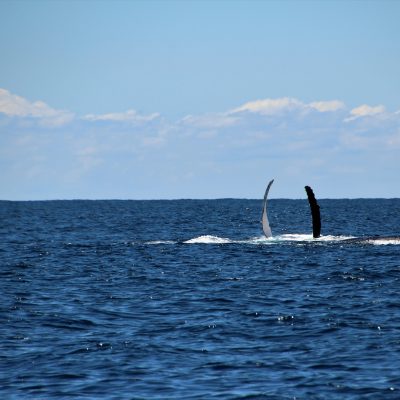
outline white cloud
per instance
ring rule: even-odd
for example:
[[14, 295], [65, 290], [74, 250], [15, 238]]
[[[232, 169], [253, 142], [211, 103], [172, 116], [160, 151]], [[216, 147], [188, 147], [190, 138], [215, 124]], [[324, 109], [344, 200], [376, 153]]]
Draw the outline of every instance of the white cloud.
[[189, 115], [183, 118], [181, 121], [184, 125], [189, 125], [194, 127], [203, 128], [221, 128], [231, 126], [235, 124], [239, 120], [232, 116], [225, 113], [217, 113], [215, 114], [209, 114], [198, 116]]
[[103, 114], [89, 114], [83, 117], [83, 119], [91, 121], [109, 121], [122, 122], [143, 123], [148, 122], [156, 119], [160, 117], [160, 113], [154, 113], [147, 115], [141, 115], [135, 110], [130, 109], [124, 112], [120, 112]]
[[332, 112], [337, 111], [344, 108], [345, 106], [346, 105], [342, 102], [337, 100], [334, 100], [330, 101], [321, 101], [309, 103], [309, 105], [308, 106], [320, 112]]
[[[40, 115], [42, 120], [47, 106], [43, 102], [32, 103], [2, 90], [0, 108], [2, 113], [21, 117], [10, 120], [6, 118], [0, 119], [0, 158], [5, 166], [4, 174], [0, 174], [0, 196], [26, 198], [42, 193], [49, 197], [77, 197], [94, 198], [122, 196], [134, 198], [240, 196], [258, 195], [261, 180], [270, 175], [279, 177], [283, 187], [301, 187], [298, 182], [309, 182], [320, 177], [327, 183], [325, 189], [329, 194], [331, 181], [340, 181], [342, 194], [346, 196], [368, 194], [370, 175], [378, 181], [381, 174], [391, 174], [391, 182], [396, 182], [399, 160], [397, 156], [400, 146], [399, 125], [400, 113], [386, 111], [382, 105], [374, 107], [363, 105], [352, 110], [338, 100], [305, 102], [292, 98], [267, 99], [246, 103], [230, 111], [188, 115], [182, 119], [169, 121], [156, 114], [143, 115], [133, 110], [119, 113], [95, 114], [75, 118], [73, 124], [57, 130], [57, 135], [46, 129], [32, 129], [26, 130], [20, 120], [27, 115]], [[359, 193], [355, 190], [351, 192], [355, 179], [359, 182], [367, 176]], [[346, 123], [345, 117], [359, 118], [355, 123]], [[109, 123], [96, 123], [95, 129], [90, 129], [91, 121], [104, 121]], [[293, 191], [281, 194], [297, 197], [299, 192]], [[356, 168], [363, 168], [366, 174], [359, 174]], [[196, 178], [186, 180], [186, 174]], [[371, 114], [374, 118], [360, 118]], [[42, 191], [37, 191], [38, 184]]]
[[282, 98], [273, 99], [269, 98], [246, 103], [230, 111], [231, 114], [246, 112], [256, 113], [269, 116], [278, 115], [283, 112], [304, 111], [315, 110], [321, 112], [331, 112], [339, 110], [345, 107], [344, 103], [338, 100], [326, 101], [320, 101], [308, 103], [305, 103], [295, 98], [284, 97]]
[[375, 106], [375, 107], [364, 104], [351, 110], [350, 113], [351, 116], [345, 119], [346, 122], [351, 121], [353, 120], [361, 117], [374, 116], [385, 113], [385, 107], [382, 105]]
[[258, 100], [246, 103], [241, 106], [230, 111], [233, 115], [235, 113], [246, 112], [257, 113], [267, 115], [274, 115], [282, 112], [299, 108], [302, 108], [303, 103], [296, 99], [292, 98], [285, 97], [285, 98], [272, 99], [268, 98], [269, 99]]
[[0, 112], [11, 117], [31, 117], [39, 120], [42, 125], [51, 127], [64, 125], [72, 120], [74, 116], [72, 113], [64, 110], [57, 110], [52, 108], [42, 101], [31, 102], [24, 98], [10, 93], [9, 91], [0, 88]]

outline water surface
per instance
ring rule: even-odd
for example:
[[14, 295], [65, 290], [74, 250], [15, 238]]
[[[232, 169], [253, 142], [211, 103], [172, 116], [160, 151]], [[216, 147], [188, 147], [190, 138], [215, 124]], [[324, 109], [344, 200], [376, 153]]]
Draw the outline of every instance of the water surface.
[[92, 398], [123, 399], [293, 399], [396, 399], [400, 397], [400, 377], [398, 370], [400, 355], [400, 242], [395, 240], [348, 242], [347, 239], [375, 235], [400, 235], [400, 199], [382, 200], [320, 200], [323, 223], [321, 240], [312, 239], [309, 207], [306, 200], [272, 200], [269, 204], [269, 218], [274, 238], [263, 239], [260, 222], [261, 200], [221, 200], [0, 202], [0, 396], [6, 399]]

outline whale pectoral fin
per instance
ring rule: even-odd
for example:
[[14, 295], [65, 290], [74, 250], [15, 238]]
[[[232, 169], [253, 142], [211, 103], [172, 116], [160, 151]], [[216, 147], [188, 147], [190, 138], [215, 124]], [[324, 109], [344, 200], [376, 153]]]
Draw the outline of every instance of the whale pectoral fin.
[[315, 197], [313, 190], [309, 186], [305, 186], [305, 188], [307, 195], [311, 211], [312, 217], [313, 233], [313, 237], [315, 238], [319, 238], [321, 233], [321, 227], [320, 208]]
[[264, 234], [267, 238], [272, 237], [272, 232], [270, 227], [269, 224], [267, 212], [267, 200], [269, 191], [271, 186], [274, 181], [274, 179], [272, 179], [269, 183], [267, 187], [264, 195], [263, 206], [262, 217], [261, 219], [262, 227]]

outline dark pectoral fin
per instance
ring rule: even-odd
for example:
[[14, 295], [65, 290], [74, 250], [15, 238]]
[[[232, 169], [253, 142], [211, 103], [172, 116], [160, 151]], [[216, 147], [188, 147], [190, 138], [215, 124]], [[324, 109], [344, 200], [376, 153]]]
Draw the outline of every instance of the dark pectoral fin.
[[313, 237], [316, 238], [320, 237], [321, 231], [321, 227], [320, 208], [315, 197], [313, 190], [309, 186], [305, 186], [305, 189], [307, 194], [312, 216], [313, 232]]

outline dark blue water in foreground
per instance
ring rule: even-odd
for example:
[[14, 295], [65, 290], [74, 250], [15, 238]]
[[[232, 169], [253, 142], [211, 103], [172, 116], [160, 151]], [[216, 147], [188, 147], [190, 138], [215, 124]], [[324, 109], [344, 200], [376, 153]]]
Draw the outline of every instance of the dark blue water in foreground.
[[275, 237], [269, 240], [261, 238], [261, 201], [243, 200], [0, 202], [0, 399], [100, 398], [105, 399], [361, 399], [400, 399], [400, 240], [346, 242], [347, 237], [400, 234], [400, 199], [387, 200], [320, 200], [325, 238], [312, 240], [310, 214], [306, 200], [272, 200], [269, 204], [271, 227]]

